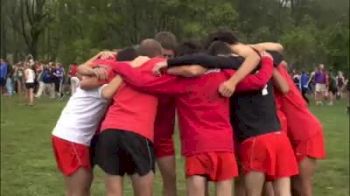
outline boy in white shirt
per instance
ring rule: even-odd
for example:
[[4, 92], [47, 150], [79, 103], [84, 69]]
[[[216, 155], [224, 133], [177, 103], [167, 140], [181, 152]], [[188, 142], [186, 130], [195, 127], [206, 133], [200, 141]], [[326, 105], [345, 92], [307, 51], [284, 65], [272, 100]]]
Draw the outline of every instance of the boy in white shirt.
[[[69, 196], [86, 196], [90, 195], [90, 188], [92, 181], [92, 169], [90, 155], [90, 142], [95, 133], [98, 128], [100, 122], [105, 113], [108, 104], [108, 100], [112, 98], [114, 94], [122, 83], [122, 77], [116, 76], [107, 84], [103, 84], [107, 78], [97, 78], [98, 72], [104, 71], [103, 68], [92, 69], [81, 66], [80, 74], [84, 74], [77, 89], [76, 93], [72, 95], [62, 112], [52, 133], [52, 142], [55, 156], [58, 168], [63, 173], [66, 187], [66, 194]], [[110, 52], [101, 52], [82, 65], [90, 64], [100, 56], [107, 55], [111, 55]], [[141, 64], [142, 62], [133, 61], [129, 63], [133, 66]]]

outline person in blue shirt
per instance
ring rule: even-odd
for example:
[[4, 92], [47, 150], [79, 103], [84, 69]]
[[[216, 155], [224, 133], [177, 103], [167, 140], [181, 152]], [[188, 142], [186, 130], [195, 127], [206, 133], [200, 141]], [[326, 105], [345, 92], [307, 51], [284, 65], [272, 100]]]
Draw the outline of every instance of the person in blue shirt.
[[0, 93], [3, 94], [3, 90], [6, 84], [6, 82], [8, 71], [8, 64], [2, 59], [0, 59]]
[[299, 82], [299, 87], [302, 93], [302, 95], [306, 102], [309, 103], [309, 100], [306, 95], [308, 91], [309, 87], [309, 76], [307, 72], [303, 71], [302, 71]]
[[[42, 71], [42, 73], [40, 73], [38, 78], [39, 82], [39, 88], [35, 96], [35, 97], [40, 98], [43, 92], [48, 91], [49, 93], [50, 98], [55, 98], [55, 94], [54, 79], [53, 72], [54, 72], [53, 68], [49, 65], [44, 65], [44, 67]], [[41, 84], [40, 86], [40, 82], [42, 82]]]

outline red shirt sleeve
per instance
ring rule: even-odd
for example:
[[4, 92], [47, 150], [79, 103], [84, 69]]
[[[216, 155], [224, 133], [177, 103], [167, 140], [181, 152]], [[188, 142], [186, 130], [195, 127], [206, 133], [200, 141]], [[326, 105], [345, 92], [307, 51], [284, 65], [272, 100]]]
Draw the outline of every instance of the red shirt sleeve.
[[246, 77], [237, 85], [236, 90], [237, 91], [241, 91], [258, 90], [263, 88], [271, 78], [272, 77], [273, 67], [273, 60], [269, 57], [263, 57], [262, 60], [262, 66], [258, 73], [254, 74], [251, 74]]
[[181, 78], [165, 74], [159, 77], [152, 74], [151, 71], [141, 71], [137, 69], [131, 67], [128, 63], [118, 62], [109, 63], [113, 71], [122, 76], [125, 82], [137, 89], [148, 93], [173, 95], [186, 93], [188, 88], [188, 83], [186, 79], [181, 79]]

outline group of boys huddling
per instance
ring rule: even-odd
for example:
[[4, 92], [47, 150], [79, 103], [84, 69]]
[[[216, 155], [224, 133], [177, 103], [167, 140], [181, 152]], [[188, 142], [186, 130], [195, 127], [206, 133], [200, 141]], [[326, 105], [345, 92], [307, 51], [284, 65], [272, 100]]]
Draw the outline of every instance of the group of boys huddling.
[[175, 36], [169, 32], [160, 32], [152, 39], [145, 39], [136, 47], [125, 48], [117, 52], [107, 51], [100, 52], [79, 67], [80, 81], [79, 87], [64, 108], [53, 132], [52, 143], [58, 167], [64, 176], [66, 187], [66, 194], [70, 196], [90, 195], [90, 188], [92, 181], [92, 168], [95, 163], [105, 172], [106, 195], [111, 196], [123, 196], [123, 176], [130, 175], [135, 196], [152, 196], [155, 167], [156, 162], [162, 176], [164, 196], [177, 196], [174, 143], [173, 136], [176, 115], [179, 122], [179, 131], [181, 146], [181, 153], [185, 160], [186, 192], [188, 196], [204, 196], [208, 194], [208, 182], [214, 182], [216, 196], [233, 196], [233, 181], [236, 177], [235, 195], [258, 196], [265, 194], [282, 196], [297, 195], [312, 196], [312, 180], [317, 160], [325, 157], [322, 125], [309, 110], [307, 105], [287, 72], [287, 65], [281, 54], [283, 48], [280, 44], [268, 42], [258, 44], [248, 45], [239, 42], [232, 31], [224, 28], [210, 34], [207, 43], [202, 47], [197, 43], [189, 41], [177, 44]]

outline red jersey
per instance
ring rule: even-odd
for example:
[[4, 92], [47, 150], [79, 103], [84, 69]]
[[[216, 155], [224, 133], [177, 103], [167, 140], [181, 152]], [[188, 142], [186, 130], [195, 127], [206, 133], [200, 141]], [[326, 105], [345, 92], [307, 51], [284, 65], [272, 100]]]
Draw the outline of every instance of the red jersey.
[[167, 139], [171, 139], [174, 132], [175, 120], [175, 110], [176, 106], [175, 104], [175, 100], [173, 97], [165, 96], [159, 96], [158, 99], [158, 104], [154, 127], [155, 137], [155, 144], [157, 139], [163, 139], [163, 138]]
[[[219, 85], [230, 77], [235, 71], [211, 71], [199, 77], [191, 78], [187, 78], [164, 75], [160, 77], [154, 76], [150, 67], [148, 74], [140, 72], [126, 65], [116, 63], [113, 67], [119, 74], [123, 76], [124, 80], [134, 86], [138, 89], [144, 91], [157, 94], [166, 94], [175, 96], [176, 100], [176, 105], [179, 115], [180, 133], [182, 148], [182, 154], [188, 156], [199, 153], [206, 152], [220, 151], [227, 152], [233, 152], [233, 134], [229, 117], [229, 99], [223, 97], [219, 95], [218, 90]], [[270, 78], [272, 73], [272, 60], [266, 60], [266, 56], [265, 61], [269, 61], [263, 67], [258, 74], [248, 76], [237, 86], [236, 90], [246, 90], [261, 89], [267, 82]], [[148, 115], [153, 115], [149, 111]]]
[[277, 69], [287, 82], [289, 86], [290, 90], [286, 95], [282, 96], [281, 103], [281, 110], [285, 115], [287, 119], [288, 133], [289, 137], [293, 140], [304, 140], [308, 139], [318, 133], [323, 131], [322, 125], [319, 121], [310, 111], [307, 104], [303, 98], [300, 92], [295, 85], [293, 81], [290, 77], [287, 71], [285, 66], [281, 64], [277, 68]]
[[[127, 84], [123, 84], [118, 90], [118, 92], [114, 95], [112, 105], [108, 109], [105, 118], [102, 123], [101, 127], [101, 131], [108, 129], [119, 129], [136, 133], [152, 141], [153, 141], [154, 127], [155, 116], [158, 102], [157, 98], [153, 95], [147, 94], [140, 91], [136, 90]], [[153, 58], [153, 59], [144, 64], [144, 66], [134, 69], [142, 73], [152, 68], [158, 62], [165, 60], [161, 58]], [[105, 61], [96, 61], [97, 64], [108, 64], [114, 61]]]
[[278, 89], [274, 89], [275, 102], [276, 108], [276, 113], [280, 122], [281, 128], [282, 131], [286, 133], [287, 133], [288, 128], [287, 125], [287, 120], [285, 115], [282, 110], [282, 100], [284, 95], [276, 90]]

